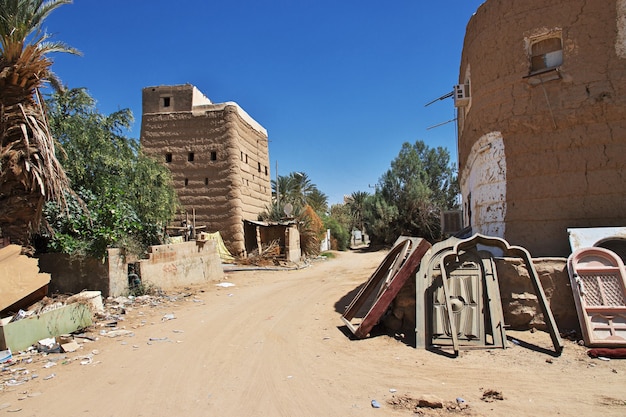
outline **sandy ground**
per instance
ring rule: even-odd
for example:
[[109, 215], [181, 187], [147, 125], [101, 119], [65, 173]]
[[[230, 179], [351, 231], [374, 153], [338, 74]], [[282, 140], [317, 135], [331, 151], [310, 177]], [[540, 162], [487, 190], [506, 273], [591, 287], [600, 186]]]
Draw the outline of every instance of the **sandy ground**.
[[[203, 287], [180, 290], [166, 302], [150, 302], [128, 308], [117, 328], [133, 332], [113, 338], [103, 334], [117, 329], [100, 322], [89, 333], [99, 340], [83, 343], [77, 352], [47, 355], [33, 354], [31, 364], [20, 360], [0, 371], [0, 415], [61, 417], [88, 416], [400, 416], [420, 415], [429, 416], [626, 416], [626, 361], [589, 359], [584, 348], [568, 340], [560, 358], [514, 344], [508, 349], [463, 351], [457, 359], [414, 348], [393, 335], [381, 335], [358, 341], [347, 337], [340, 316], [359, 286], [367, 280], [387, 252], [340, 252], [334, 260], [314, 262], [310, 267], [295, 271], [251, 271], [226, 273], [224, 279], [236, 286], [224, 289], [212, 283]], [[546, 333], [509, 332], [510, 337], [550, 349], [551, 341]], [[450, 408], [437, 409], [415, 408], [416, 399], [427, 394], [442, 398]], [[464, 410], [454, 406], [458, 397], [466, 401]], [[381, 408], [372, 408], [372, 399], [379, 403]]]

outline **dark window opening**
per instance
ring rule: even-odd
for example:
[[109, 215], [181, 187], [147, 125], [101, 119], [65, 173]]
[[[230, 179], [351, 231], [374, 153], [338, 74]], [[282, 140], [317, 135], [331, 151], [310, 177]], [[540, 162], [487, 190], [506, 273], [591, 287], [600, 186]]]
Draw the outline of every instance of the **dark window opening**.
[[558, 67], [563, 64], [563, 58], [562, 41], [560, 37], [549, 37], [551, 38], [544, 39], [534, 42], [531, 46], [531, 73]]
[[261, 172], [261, 165], [259, 161], [258, 166], [258, 172]]
[[171, 163], [172, 161], [172, 153], [166, 153], [165, 158], [166, 163]]
[[269, 167], [265, 166], [265, 174], [267, 177], [268, 173], [268, 168]]
[[245, 158], [245, 163], [248, 163], [248, 156], [246, 153]]
[[188, 155], [188, 160], [189, 162], [193, 162], [195, 156], [193, 152], [189, 152]]
[[209, 182], [209, 180], [206, 176], [204, 180], [205, 187], [206, 186], [208, 186]]
[[189, 181], [188, 178], [185, 178], [184, 183], [185, 186], [187, 186]]
[[215, 151], [211, 151], [210, 156], [211, 161], [216, 161], [217, 159], [217, 153]]
[[169, 97], [163, 97], [163, 107], [170, 107], [171, 103], [171, 98]]

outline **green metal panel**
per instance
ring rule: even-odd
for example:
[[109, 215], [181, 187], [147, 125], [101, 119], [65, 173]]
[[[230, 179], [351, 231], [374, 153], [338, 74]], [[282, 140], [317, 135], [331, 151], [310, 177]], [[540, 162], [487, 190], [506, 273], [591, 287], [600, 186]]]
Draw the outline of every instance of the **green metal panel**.
[[13, 351], [19, 351], [27, 348], [42, 339], [58, 336], [62, 334], [70, 333], [89, 326], [93, 323], [92, 316], [89, 306], [83, 303], [73, 303], [51, 311], [46, 312], [19, 320], [12, 323], [8, 323], [10, 318], [3, 319], [0, 328], [0, 351], [9, 348]]

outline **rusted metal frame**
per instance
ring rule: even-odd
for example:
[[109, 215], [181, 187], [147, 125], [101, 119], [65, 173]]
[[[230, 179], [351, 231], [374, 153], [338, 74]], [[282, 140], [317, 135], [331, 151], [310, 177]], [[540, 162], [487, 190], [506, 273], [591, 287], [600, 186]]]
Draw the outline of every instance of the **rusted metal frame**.
[[[484, 268], [489, 310], [492, 329], [493, 344], [504, 349], [507, 347], [505, 326], [498, 278], [496, 272], [496, 267], [492, 256], [483, 259], [483, 264]], [[489, 263], [489, 268], [488, 268], [484, 265], [485, 261]]]
[[547, 299], [530, 255], [526, 249], [518, 246], [510, 246], [507, 241], [496, 237], [490, 237], [479, 234], [475, 235], [465, 240], [458, 242], [454, 247], [454, 252], [458, 252], [462, 250], [467, 250], [480, 244], [490, 247], [499, 247], [503, 251], [505, 255], [518, 257], [522, 259], [530, 276], [532, 284], [538, 299], [555, 351], [559, 355], [562, 351], [564, 346], [557, 327], [555, 320], [548, 303]]
[[454, 245], [460, 240], [456, 238], [450, 238], [445, 241], [439, 242], [431, 247], [424, 256], [421, 262], [419, 270], [415, 277], [416, 283], [416, 326], [415, 330], [416, 340], [416, 348], [426, 348], [427, 344], [428, 334], [426, 321], [427, 311], [429, 304], [426, 299], [426, 290], [431, 285], [433, 273], [433, 266], [437, 264], [437, 260], [447, 252], [451, 250]]
[[[405, 259], [410, 255], [414, 248], [413, 242], [410, 239], [402, 243], [403, 248], [390, 269], [387, 275], [380, 285], [375, 299], [379, 298], [388, 285], [390, 281], [395, 275], [398, 271], [402, 265]], [[403, 244], [407, 242], [409, 244]]]
[[354, 334], [354, 328], [351, 321], [380, 284], [382, 280], [386, 279], [389, 272], [395, 263], [399, 263], [403, 261], [398, 256], [409, 244], [408, 240], [400, 243], [393, 247], [391, 251], [387, 254], [381, 263], [363, 287], [359, 291], [352, 301], [347, 307], [342, 317], [342, 319]]
[[456, 257], [457, 256], [456, 252], [448, 255], [441, 258], [440, 263], [442, 281], [442, 285], [444, 293], [447, 314], [448, 318], [448, 322], [450, 329], [450, 333], [452, 340], [452, 344], [455, 355], [458, 355], [459, 349], [458, 330], [457, 330], [453, 320], [454, 319], [453, 314], [450, 298], [447, 279], [447, 274], [445, 266], [445, 260], [451, 255]]
[[376, 300], [357, 328], [355, 328], [350, 322], [351, 317], [345, 315], [341, 317], [343, 321], [357, 338], [365, 338], [380, 319], [409, 277], [415, 273], [424, 255], [431, 246], [426, 240], [422, 240], [414, 249], [395, 275], [385, 284], [386, 288]]

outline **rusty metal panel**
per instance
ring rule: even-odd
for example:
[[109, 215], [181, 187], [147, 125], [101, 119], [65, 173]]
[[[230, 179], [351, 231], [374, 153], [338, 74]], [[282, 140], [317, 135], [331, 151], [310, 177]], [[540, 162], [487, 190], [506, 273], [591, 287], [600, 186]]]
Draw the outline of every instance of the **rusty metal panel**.
[[[422, 258], [431, 245], [425, 240], [419, 241], [418, 245], [409, 251], [406, 250], [411, 241], [407, 240], [393, 247], [376, 271], [355, 297], [342, 316], [343, 321], [351, 332], [358, 338], [365, 338], [381, 318], [408, 278], [414, 275], [418, 268]], [[353, 318], [358, 320], [357, 314], [366, 304], [376, 289], [378, 289], [376, 297], [372, 301], [360, 322], [353, 322]], [[411, 252], [405, 259], [400, 255]]]

